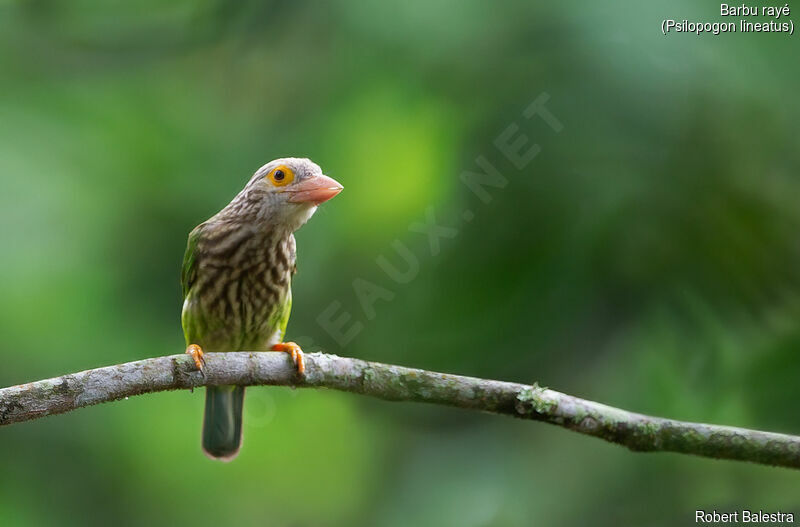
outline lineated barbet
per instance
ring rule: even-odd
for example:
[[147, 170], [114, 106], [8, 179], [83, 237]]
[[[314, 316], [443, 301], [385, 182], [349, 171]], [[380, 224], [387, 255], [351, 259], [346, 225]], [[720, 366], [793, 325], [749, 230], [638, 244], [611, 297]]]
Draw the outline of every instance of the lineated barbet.
[[[182, 267], [182, 282], [184, 301], [181, 318], [188, 351], [201, 371], [204, 366], [203, 352], [261, 351], [284, 351], [290, 354], [301, 376], [305, 371], [301, 349], [294, 342], [283, 342], [292, 304], [291, 279], [296, 270], [294, 232], [312, 216], [318, 205], [336, 196], [343, 188], [337, 181], [324, 175], [318, 165], [305, 158], [276, 159], [258, 169], [240, 193], [221, 211], [191, 231]], [[210, 458], [230, 460], [236, 456], [241, 445], [244, 386], [213, 386], [207, 388], [202, 437], [202, 448]]]

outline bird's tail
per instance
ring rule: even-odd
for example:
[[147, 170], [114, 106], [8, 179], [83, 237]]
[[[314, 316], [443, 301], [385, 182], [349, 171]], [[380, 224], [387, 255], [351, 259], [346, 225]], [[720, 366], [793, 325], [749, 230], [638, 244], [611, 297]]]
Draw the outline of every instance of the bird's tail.
[[242, 432], [242, 413], [245, 387], [237, 386], [211, 386], [206, 389], [206, 396], [202, 440], [202, 446], [205, 453], [211, 458], [229, 461], [236, 457], [241, 446]]

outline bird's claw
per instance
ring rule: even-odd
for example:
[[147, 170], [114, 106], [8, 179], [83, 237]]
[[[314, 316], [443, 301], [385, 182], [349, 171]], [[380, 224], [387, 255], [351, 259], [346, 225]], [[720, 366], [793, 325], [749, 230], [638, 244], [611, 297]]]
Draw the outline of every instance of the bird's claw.
[[205, 374], [204, 370], [205, 362], [204, 353], [201, 347], [195, 344], [191, 344], [186, 349], [185, 353], [191, 356], [197, 369], [202, 373]]
[[304, 354], [300, 346], [293, 342], [281, 342], [271, 347], [273, 351], [285, 352], [290, 354], [293, 362], [297, 368], [297, 372], [301, 375], [305, 374]]

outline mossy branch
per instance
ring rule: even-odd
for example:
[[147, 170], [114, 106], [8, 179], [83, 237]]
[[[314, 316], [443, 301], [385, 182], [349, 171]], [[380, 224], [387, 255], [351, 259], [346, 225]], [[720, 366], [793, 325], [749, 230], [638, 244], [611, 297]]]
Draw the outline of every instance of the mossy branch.
[[29, 420], [140, 394], [210, 385], [281, 385], [342, 390], [392, 401], [424, 402], [507, 415], [546, 422], [625, 446], [634, 451], [664, 451], [796, 468], [800, 468], [800, 437], [732, 427], [678, 421], [637, 414], [561, 393], [543, 387], [432, 372], [323, 354], [306, 354], [306, 376], [300, 379], [286, 354], [267, 352], [206, 353], [205, 376], [196, 370], [190, 357], [184, 354], [149, 359], [96, 369], [12, 387], [0, 389], [0, 426]]

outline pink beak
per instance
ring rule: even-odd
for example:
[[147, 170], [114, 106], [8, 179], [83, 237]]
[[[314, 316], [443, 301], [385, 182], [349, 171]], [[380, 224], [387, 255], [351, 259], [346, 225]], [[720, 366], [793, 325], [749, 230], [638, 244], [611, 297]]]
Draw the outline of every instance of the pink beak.
[[325, 175], [320, 175], [313, 177], [298, 184], [286, 192], [292, 193], [288, 201], [295, 203], [312, 203], [315, 205], [319, 205], [333, 198], [343, 190], [343, 186], [335, 180]]

